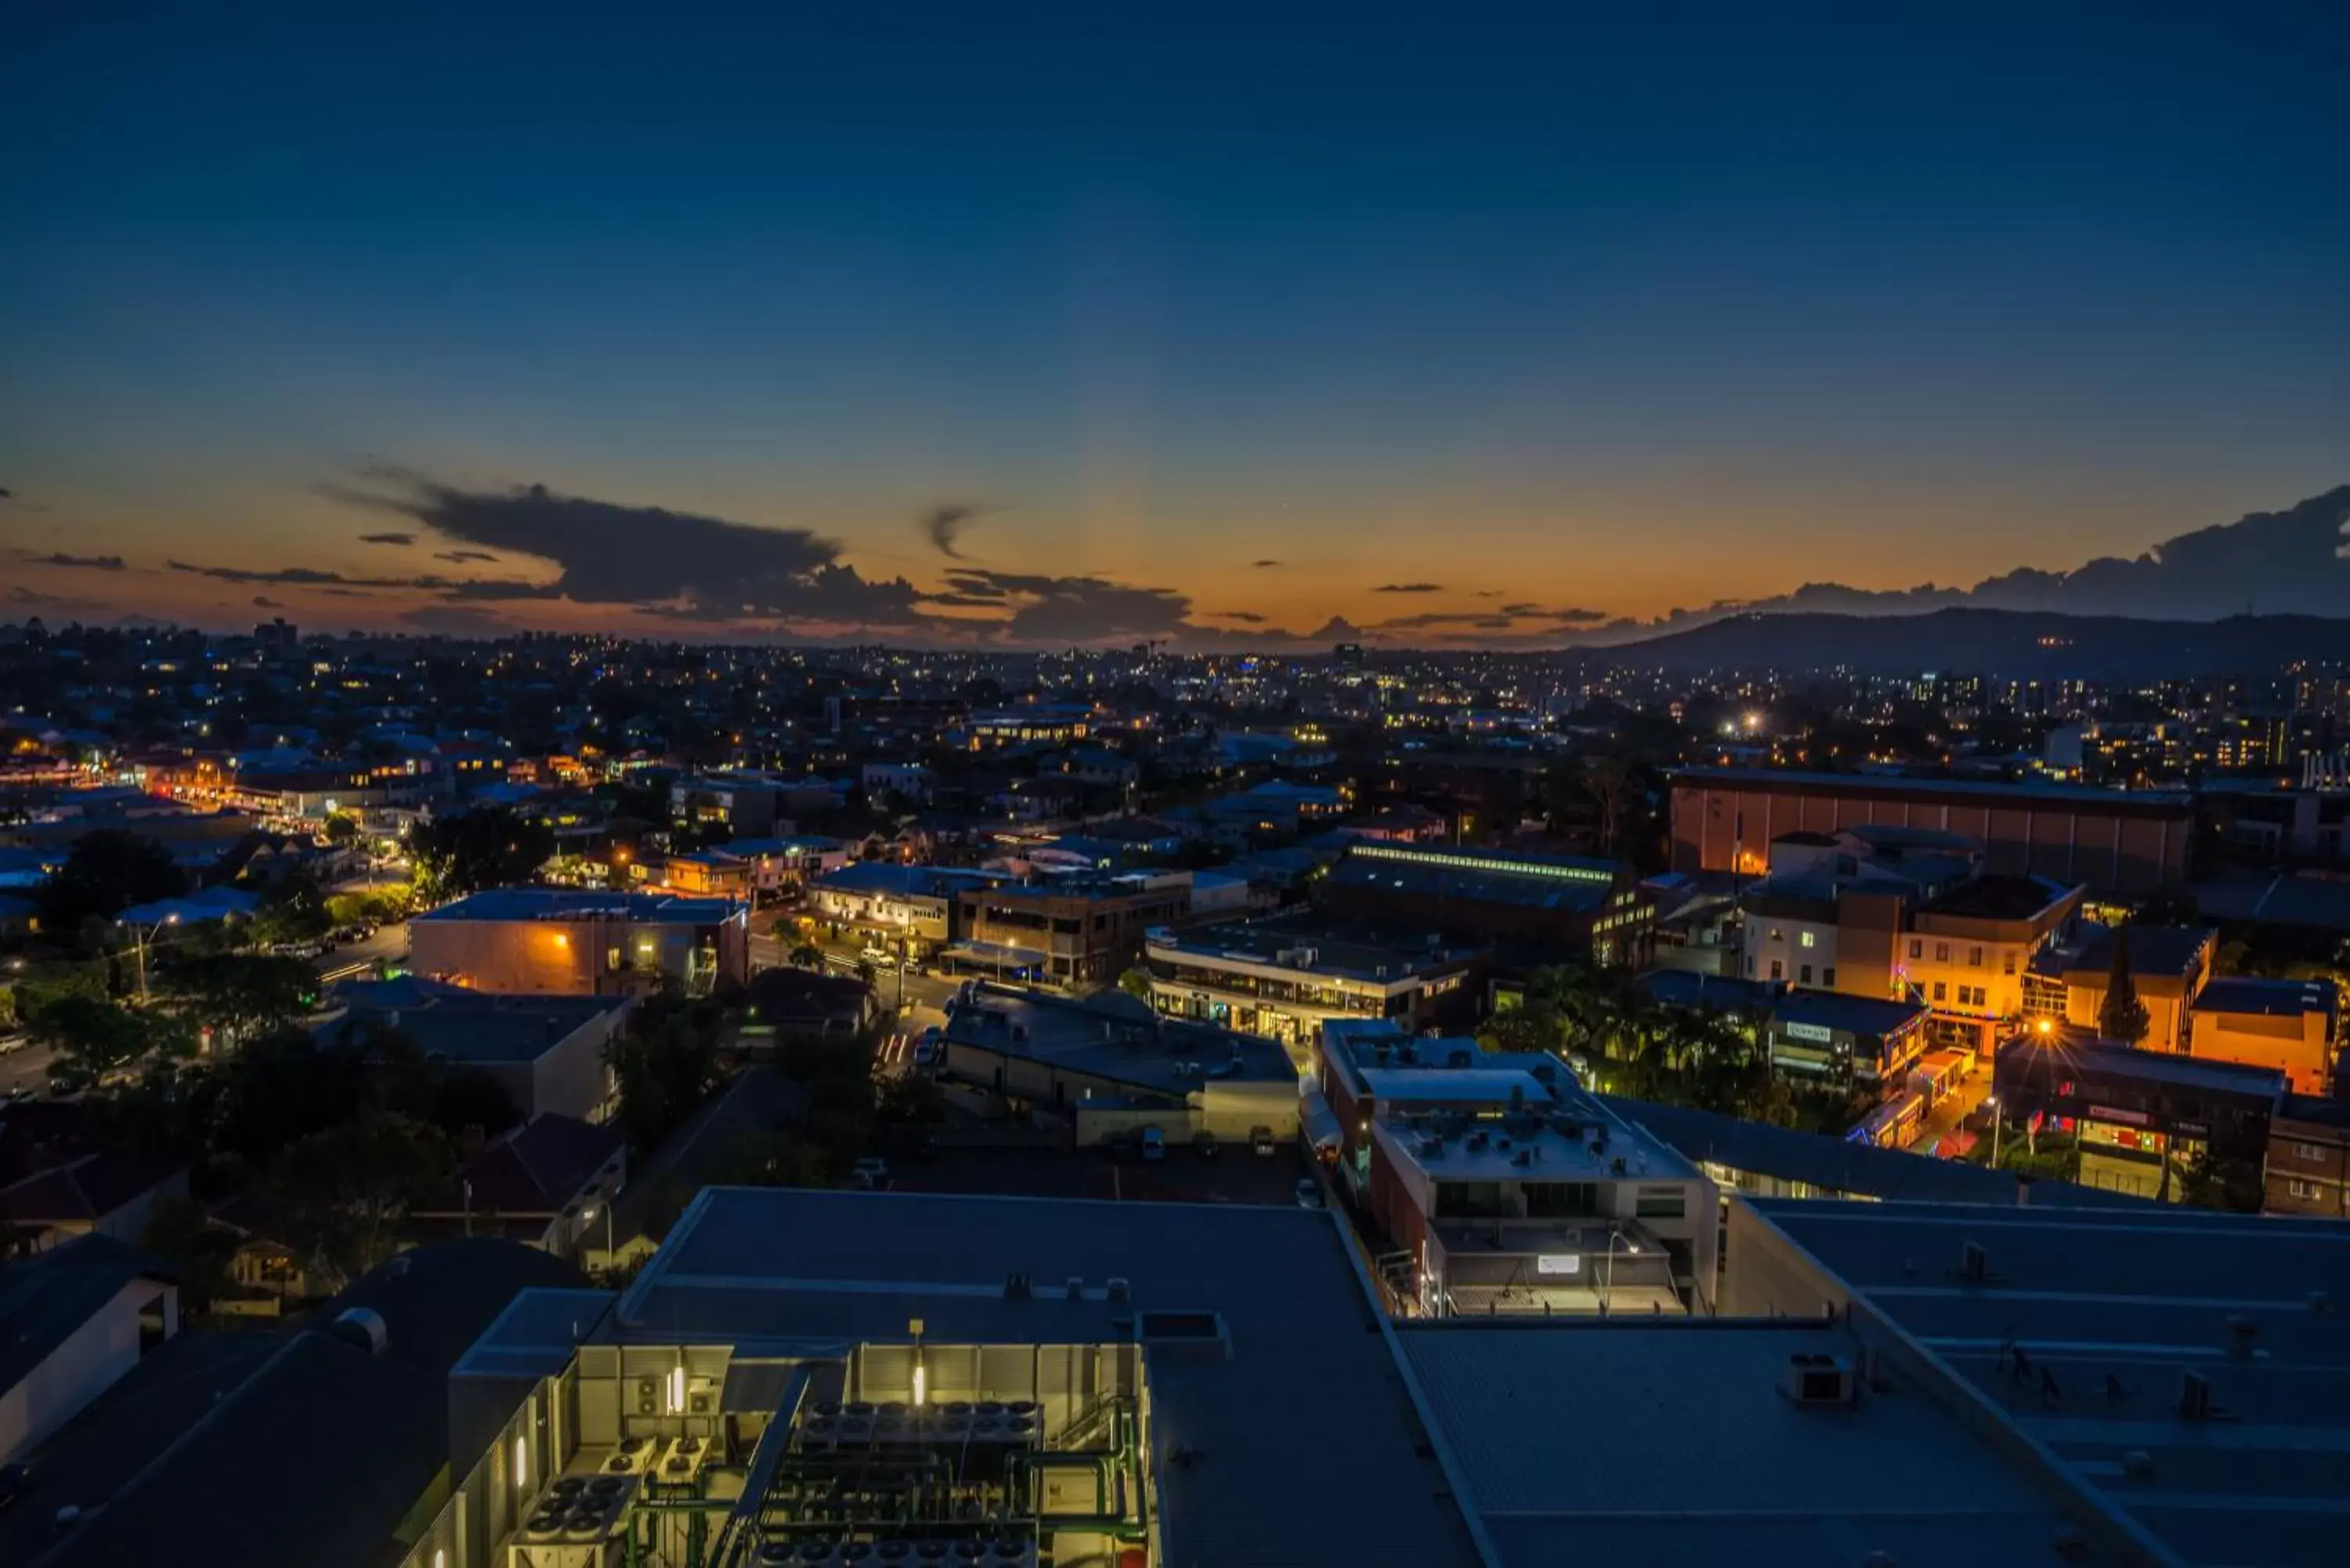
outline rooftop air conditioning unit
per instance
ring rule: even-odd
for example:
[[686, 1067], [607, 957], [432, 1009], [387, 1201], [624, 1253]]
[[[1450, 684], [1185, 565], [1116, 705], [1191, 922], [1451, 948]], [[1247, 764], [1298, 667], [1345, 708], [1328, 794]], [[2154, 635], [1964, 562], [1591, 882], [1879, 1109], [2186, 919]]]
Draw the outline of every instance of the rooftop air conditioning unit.
[[1856, 1385], [1853, 1365], [1842, 1357], [1822, 1354], [1791, 1354], [1783, 1376], [1782, 1391], [1796, 1405], [1806, 1407], [1849, 1406], [1856, 1401]]

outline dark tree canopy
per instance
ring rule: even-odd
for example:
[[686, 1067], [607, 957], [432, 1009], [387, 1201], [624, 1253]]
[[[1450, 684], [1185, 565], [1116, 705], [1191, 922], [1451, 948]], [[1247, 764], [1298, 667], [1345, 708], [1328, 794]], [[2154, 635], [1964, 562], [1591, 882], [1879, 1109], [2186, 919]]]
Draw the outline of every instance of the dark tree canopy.
[[421, 893], [434, 902], [455, 898], [484, 888], [520, 882], [530, 877], [556, 850], [556, 838], [550, 826], [506, 808], [471, 811], [422, 824], [413, 829], [408, 843]]
[[90, 918], [111, 919], [127, 908], [182, 894], [188, 884], [165, 846], [152, 838], [123, 829], [99, 829], [77, 840], [65, 865], [40, 891], [41, 913], [45, 928], [70, 933]]

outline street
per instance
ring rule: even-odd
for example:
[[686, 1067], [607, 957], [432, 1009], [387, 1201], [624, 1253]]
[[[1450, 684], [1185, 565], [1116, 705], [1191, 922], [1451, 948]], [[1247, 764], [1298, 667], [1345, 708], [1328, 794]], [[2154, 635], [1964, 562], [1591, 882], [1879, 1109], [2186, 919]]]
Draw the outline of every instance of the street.
[[53, 1049], [36, 1044], [27, 1044], [0, 1056], [0, 1097], [16, 1098], [20, 1090], [32, 1095], [39, 1094], [47, 1087], [48, 1069], [57, 1056]]
[[359, 941], [330, 949], [313, 961], [323, 981], [329, 982], [359, 976], [380, 961], [404, 959], [408, 950], [408, 932], [405, 921], [379, 928], [373, 934]]

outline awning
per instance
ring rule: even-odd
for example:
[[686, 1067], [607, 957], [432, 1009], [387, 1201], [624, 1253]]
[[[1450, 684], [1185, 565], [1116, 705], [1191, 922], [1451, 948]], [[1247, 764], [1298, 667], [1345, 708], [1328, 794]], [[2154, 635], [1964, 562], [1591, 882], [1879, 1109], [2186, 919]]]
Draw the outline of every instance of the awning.
[[1300, 1114], [1301, 1131], [1310, 1146], [1317, 1149], [1336, 1149], [1343, 1141], [1343, 1129], [1335, 1112], [1319, 1088], [1308, 1085], [1301, 1093]]
[[944, 957], [973, 963], [1009, 968], [1037, 968], [1047, 964], [1050, 955], [1044, 951], [969, 939], [951, 944], [944, 951]]

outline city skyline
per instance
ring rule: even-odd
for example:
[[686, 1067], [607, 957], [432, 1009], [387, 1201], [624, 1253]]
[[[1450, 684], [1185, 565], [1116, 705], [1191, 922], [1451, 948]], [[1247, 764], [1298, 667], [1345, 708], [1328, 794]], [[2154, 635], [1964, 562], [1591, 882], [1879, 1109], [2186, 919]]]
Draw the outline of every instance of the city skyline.
[[[2333, 8], [2268, 5], [2218, 20], [2149, 13], [2120, 36], [2087, 18], [1705, 20], [1681, 28], [1575, 19], [1451, 30], [1359, 13], [1235, 28], [1014, 25], [957, 18], [628, 32], [587, 16], [551, 34], [512, 13], [391, 27], [293, 13], [250, 35], [158, 12], [123, 28], [66, 13], [19, 25], [0, 77], [0, 131], [29, 152], [0, 173], [17, 235], [0, 262], [0, 536], [13, 579], [0, 615], [487, 633], [534, 628], [754, 639], [1286, 646], [1343, 639], [1434, 646], [1549, 647], [1692, 622], [1717, 603], [1875, 610], [1973, 601], [2162, 616], [2325, 607], [2341, 581], [2339, 486], [2350, 478], [2350, 224], [2337, 198], [2350, 121], [2328, 85], [2350, 31]], [[2104, 566], [2067, 586], [2037, 576], [2139, 557], [2187, 542], [2189, 566]], [[2192, 536], [2312, 499], [2288, 524]]]

